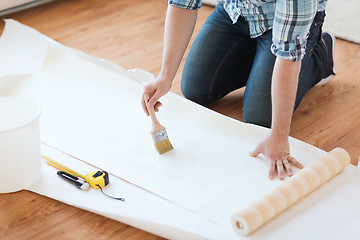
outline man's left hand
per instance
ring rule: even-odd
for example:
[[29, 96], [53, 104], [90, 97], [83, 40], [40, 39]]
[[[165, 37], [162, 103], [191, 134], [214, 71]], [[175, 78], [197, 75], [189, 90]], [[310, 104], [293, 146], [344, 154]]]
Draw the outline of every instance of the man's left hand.
[[293, 175], [292, 164], [296, 166], [297, 168], [302, 169], [303, 167], [296, 159], [290, 156], [289, 145], [288, 139], [284, 139], [271, 135], [259, 144], [257, 146], [253, 151], [249, 153], [250, 156], [255, 157], [259, 155], [260, 153], [265, 156], [266, 160], [270, 163], [269, 176], [270, 179], [273, 179], [277, 171], [280, 180], [284, 180], [284, 172], [286, 171], [288, 176], [290, 177]]

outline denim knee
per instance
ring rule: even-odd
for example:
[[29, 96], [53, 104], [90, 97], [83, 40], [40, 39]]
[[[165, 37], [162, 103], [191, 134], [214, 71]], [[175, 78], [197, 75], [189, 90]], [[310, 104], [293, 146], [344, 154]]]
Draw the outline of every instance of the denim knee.
[[265, 127], [270, 128], [271, 128], [271, 123], [272, 115], [271, 110], [269, 111], [268, 109], [264, 110], [264, 109], [252, 107], [244, 107], [243, 110], [244, 121], [247, 123], [249, 123]]
[[210, 97], [208, 96], [201, 96], [199, 92], [196, 91], [197, 88], [191, 84], [186, 80], [183, 78], [181, 81], [181, 89], [182, 93], [185, 98], [201, 105], [205, 105], [211, 102]]

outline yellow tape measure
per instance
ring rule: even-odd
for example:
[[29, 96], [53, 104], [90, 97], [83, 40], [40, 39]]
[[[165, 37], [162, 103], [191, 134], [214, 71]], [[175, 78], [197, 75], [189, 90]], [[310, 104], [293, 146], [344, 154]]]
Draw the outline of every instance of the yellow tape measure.
[[96, 189], [99, 189], [99, 187], [103, 187], [109, 184], [109, 176], [107, 172], [105, 171], [95, 171], [86, 175], [85, 174], [84, 180], [92, 187]]

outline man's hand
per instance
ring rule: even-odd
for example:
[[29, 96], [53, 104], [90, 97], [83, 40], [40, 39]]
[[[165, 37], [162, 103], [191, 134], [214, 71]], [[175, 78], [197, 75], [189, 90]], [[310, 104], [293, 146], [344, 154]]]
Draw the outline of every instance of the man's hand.
[[171, 87], [171, 81], [165, 79], [160, 76], [156, 78], [156, 80], [148, 84], [144, 87], [144, 92], [141, 99], [141, 103], [144, 111], [149, 117], [149, 113], [147, 109], [144, 97], [144, 94], [147, 94], [150, 98], [148, 102], [148, 106], [155, 109], [153, 110], [157, 112], [159, 111], [159, 107], [161, 107], [162, 103], [158, 101], [162, 96], [168, 93]]
[[273, 179], [277, 171], [280, 180], [284, 180], [284, 172], [286, 171], [288, 176], [290, 177], [293, 175], [292, 164], [301, 169], [304, 167], [294, 158], [290, 156], [289, 145], [288, 139], [275, 136], [271, 135], [259, 144], [257, 146], [254, 151], [249, 153], [250, 156], [255, 157], [259, 155], [260, 153], [264, 155], [267, 161], [270, 163], [269, 178]]

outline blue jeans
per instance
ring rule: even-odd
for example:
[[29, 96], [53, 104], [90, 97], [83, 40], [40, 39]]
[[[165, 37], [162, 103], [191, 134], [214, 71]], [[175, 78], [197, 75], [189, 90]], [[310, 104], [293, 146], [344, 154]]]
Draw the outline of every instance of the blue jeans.
[[[245, 122], [251, 123], [267, 127], [271, 126], [272, 109], [271, 100], [271, 82], [273, 69], [276, 57], [271, 53], [270, 49], [272, 42], [272, 30], [268, 31], [256, 38], [250, 38], [248, 24], [244, 18], [240, 17], [234, 25], [220, 2], [214, 11], [209, 17], [201, 29], [194, 41], [186, 60], [182, 76], [181, 87], [184, 97], [202, 105], [206, 105], [223, 97], [232, 91], [246, 86], [243, 101], [243, 112]], [[325, 12], [318, 12], [311, 27], [307, 42], [306, 53], [302, 61], [296, 100], [294, 110], [298, 107], [306, 92], [322, 79], [331, 74], [326, 72], [328, 61], [326, 49], [321, 39], [321, 28], [325, 16]]]

